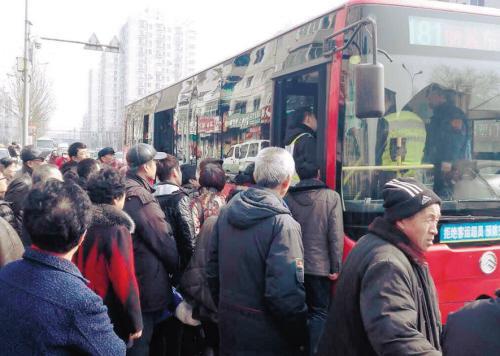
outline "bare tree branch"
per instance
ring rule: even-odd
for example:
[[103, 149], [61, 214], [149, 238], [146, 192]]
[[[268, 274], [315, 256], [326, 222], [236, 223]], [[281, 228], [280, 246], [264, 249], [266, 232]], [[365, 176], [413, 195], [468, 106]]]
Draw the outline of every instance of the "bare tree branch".
[[[42, 136], [47, 128], [49, 120], [55, 109], [55, 103], [52, 91], [52, 87], [43, 70], [36, 63], [32, 68], [30, 77], [29, 126], [35, 126], [36, 130], [37, 136]], [[18, 72], [14, 72], [8, 84], [8, 96], [12, 102], [11, 112], [17, 119], [22, 120], [24, 112], [24, 83], [21, 76]]]

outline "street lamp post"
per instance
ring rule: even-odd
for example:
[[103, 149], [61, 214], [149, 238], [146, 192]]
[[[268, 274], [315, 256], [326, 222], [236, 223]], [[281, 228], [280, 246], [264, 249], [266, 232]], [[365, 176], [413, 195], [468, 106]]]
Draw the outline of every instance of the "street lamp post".
[[29, 85], [30, 87], [29, 78], [29, 62], [28, 58], [30, 47], [29, 28], [30, 24], [28, 20], [28, 0], [25, 0], [25, 27], [24, 50], [23, 68], [24, 90], [23, 94], [24, 108], [22, 124], [22, 133], [21, 142], [23, 147], [28, 144], [28, 134], [29, 112]]
[[[24, 105], [23, 110], [22, 129], [21, 142], [23, 147], [28, 144], [28, 138], [29, 116], [30, 112], [29, 108], [30, 98], [29, 94], [30, 86], [30, 68], [31, 56], [29, 52], [33, 50], [30, 35], [30, 28], [31, 24], [28, 18], [28, 0], [25, 0], [25, 25], [24, 48], [23, 68], [22, 68], [24, 84], [23, 89], [23, 97]], [[119, 53], [119, 44], [115, 37], [109, 45], [100, 44], [95, 34], [92, 34], [88, 42], [77, 41], [45, 37], [40, 38], [44, 40], [69, 43], [82, 44], [84, 45], [84, 49]]]

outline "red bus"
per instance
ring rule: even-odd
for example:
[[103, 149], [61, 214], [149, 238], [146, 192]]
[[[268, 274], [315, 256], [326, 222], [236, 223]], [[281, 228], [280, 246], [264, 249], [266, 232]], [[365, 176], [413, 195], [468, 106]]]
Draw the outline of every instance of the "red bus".
[[[235, 146], [249, 141], [270, 140], [272, 145], [283, 146], [290, 116], [299, 107], [309, 106], [318, 119], [317, 142], [322, 178], [342, 196], [347, 253], [356, 240], [365, 233], [370, 222], [383, 212], [381, 188], [386, 181], [398, 176], [414, 176], [432, 189], [439, 182], [446, 182], [447, 189], [439, 193], [443, 199], [442, 218], [434, 245], [428, 253], [430, 268], [437, 286], [443, 319], [466, 302], [492, 295], [500, 285], [500, 272], [497, 266], [500, 248], [500, 10], [426, 1], [354, 0], [237, 55], [127, 106], [124, 137], [126, 146], [139, 142], [151, 143], [159, 150], [175, 154], [183, 163], [193, 163], [205, 157], [224, 157]], [[448, 143], [439, 143], [439, 147], [429, 147], [426, 137], [432, 134], [430, 96], [435, 90], [464, 115], [466, 138], [462, 155], [443, 170], [424, 157], [424, 151], [447, 149]], [[361, 100], [359, 90], [371, 90], [368, 82], [354, 76], [360, 63], [370, 63], [374, 54], [378, 54], [378, 62], [384, 66], [383, 87]], [[358, 109], [374, 98], [384, 98], [382, 113], [357, 117]], [[376, 23], [376, 34], [370, 26], [350, 26], [367, 19]], [[250, 144], [245, 146], [245, 157], [256, 155], [258, 150]]]

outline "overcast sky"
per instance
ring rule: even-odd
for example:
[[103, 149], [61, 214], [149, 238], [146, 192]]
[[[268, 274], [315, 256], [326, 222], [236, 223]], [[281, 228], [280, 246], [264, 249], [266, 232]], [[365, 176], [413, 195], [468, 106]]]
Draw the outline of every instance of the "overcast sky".
[[[32, 35], [86, 41], [94, 31], [101, 43], [108, 43], [130, 16], [139, 12], [147, 7], [160, 9], [166, 16], [182, 21], [190, 21], [198, 33], [196, 67], [202, 69], [223, 60], [268, 38], [280, 31], [291, 27], [333, 8], [341, 0], [253, 0], [248, 2], [229, 0], [68, 0], [29, 0], [29, 18], [32, 23]], [[96, 65], [99, 58], [99, 52], [82, 50], [82, 46], [43, 41], [41, 49], [36, 52], [40, 63], [45, 67], [52, 84], [57, 107], [50, 124], [51, 128], [65, 129], [80, 128], [82, 118], [87, 108], [88, 70]], [[17, 57], [23, 54], [24, 18], [24, 0], [0, 0], [0, 87], [6, 86], [7, 73], [11, 71]]]

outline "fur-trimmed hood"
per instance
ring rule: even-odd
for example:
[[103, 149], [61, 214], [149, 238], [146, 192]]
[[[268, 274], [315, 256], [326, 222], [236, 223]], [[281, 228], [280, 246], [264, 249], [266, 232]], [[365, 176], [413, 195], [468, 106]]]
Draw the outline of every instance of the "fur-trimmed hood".
[[124, 211], [118, 209], [112, 205], [106, 204], [99, 204], [93, 206], [93, 216], [92, 225], [103, 225], [107, 226], [122, 225], [126, 227], [130, 232], [130, 233], [134, 233], [135, 229], [135, 225], [133, 221], [129, 215]]

